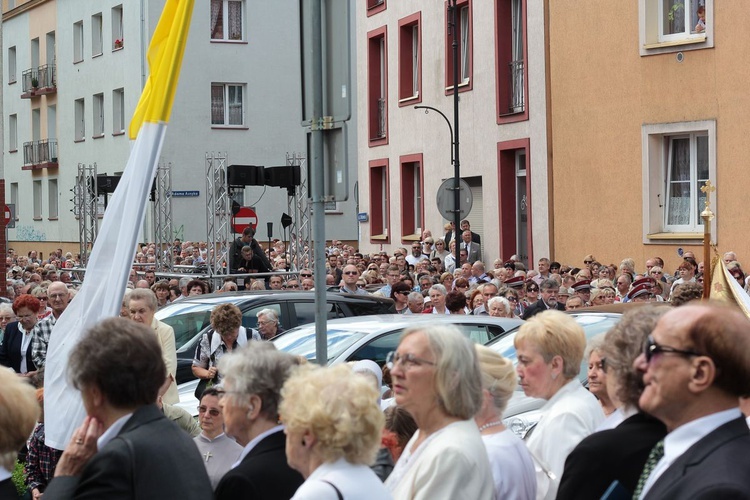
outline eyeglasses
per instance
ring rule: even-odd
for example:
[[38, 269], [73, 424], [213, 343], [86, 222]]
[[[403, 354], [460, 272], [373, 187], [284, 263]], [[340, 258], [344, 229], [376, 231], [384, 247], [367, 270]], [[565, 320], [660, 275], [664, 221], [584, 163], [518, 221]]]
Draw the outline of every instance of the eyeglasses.
[[518, 302], [518, 298], [517, 298], [513, 296], [510, 296], [505, 298], [510, 302]]
[[300, 275], [302, 278], [311, 277], [314, 275], [310, 274], [300, 274]]
[[650, 363], [654, 355], [661, 354], [668, 354], [670, 353], [688, 357], [703, 355], [693, 350], [683, 350], [658, 344], [654, 339], [652, 335], [649, 335], [643, 352], [647, 362]]
[[358, 271], [346, 271], [342, 273], [345, 275], [357, 275], [359, 274]]
[[395, 351], [388, 352], [386, 359], [386, 365], [389, 370], [392, 370], [395, 366], [400, 364], [406, 371], [412, 368], [421, 366], [425, 364], [434, 366], [436, 363], [415, 356], [410, 353], [401, 355]]
[[268, 324], [275, 323], [274, 321], [268, 320], [260, 321], [260, 319], [257, 323], [258, 325], [263, 326], [264, 326]]
[[40, 296], [36, 298], [41, 301], [42, 300], [46, 300], [44, 301], [48, 300], [48, 297], [44, 296]]
[[407, 295], [410, 293], [406, 291], [397, 291], [399, 292], [394, 292], [394, 294]]
[[70, 294], [64, 293], [59, 293], [57, 294], [50, 294], [47, 296], [51, 299], [57, 299], [65, 297], [66, 297]]
[[584, 264], [591, 264], [595, 261], [591, 260], [584, 260]]
[[217, 417], [220, 415], [220, 411], [216, 409], [210, 409], [210, 410], [205, 406], [198, 406], [198, 411], [201, 415], [207, 412], [213, 417]]
[[531, 288], [527, 288], [527, 292], [537, 292], [538, 290], [538, 288], [534, 287], [529, 287]]
[[367, 285], [366, 284], [362, 284], [358, 283], [357, 286], [358, 288], [362, 288], [362, 289], [366, 288]]

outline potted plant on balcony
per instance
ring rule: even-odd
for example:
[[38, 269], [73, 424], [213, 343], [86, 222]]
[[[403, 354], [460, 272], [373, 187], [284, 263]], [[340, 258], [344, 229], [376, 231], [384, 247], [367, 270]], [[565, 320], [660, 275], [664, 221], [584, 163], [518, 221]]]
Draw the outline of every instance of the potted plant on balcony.
[[114, 43], [114, 45], [115, 49], [119, 49], [123, 47], [123, 40], [125, 39], [116, 39]]
[[33, 91], [37, 90], [38, 89], [38, 85], [39, 83], [37, 78], [32, 78], [31, 81], [31, 86]]

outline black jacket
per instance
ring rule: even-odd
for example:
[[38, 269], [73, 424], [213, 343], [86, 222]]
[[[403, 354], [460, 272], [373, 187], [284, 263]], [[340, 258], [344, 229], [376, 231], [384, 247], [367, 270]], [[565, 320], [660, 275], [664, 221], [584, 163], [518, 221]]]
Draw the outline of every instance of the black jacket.
[[[23, 333], [18, 327], [18, 321], [7, 324], [3, 337], [2, 343], [0, 343], [0, 365], [12, 368], [15, 372], [20, 373], [22, 356], [21, 349]], [[33, 362], [31, 353], [33, 340], [29, 345], [25, 354], [27, 366], [27, 371], [33, 371], [37, 369]]]
[[253, 251], [253, 256], [251, 261], [246, 261], [242, 256], [241, 250], [246, 244], [238, 237], [233, 243], [230, 250], [230, 267], [231, 273], [237, 273], [239, 268], [254, 269], [261, 273], [272, 272], [273, 268], [264, 251], [254, 238], [249, 245]]

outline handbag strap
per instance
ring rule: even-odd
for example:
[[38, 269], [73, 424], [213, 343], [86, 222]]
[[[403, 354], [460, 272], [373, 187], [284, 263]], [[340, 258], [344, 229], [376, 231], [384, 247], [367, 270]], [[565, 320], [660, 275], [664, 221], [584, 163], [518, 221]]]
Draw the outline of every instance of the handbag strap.
[[336, 492], [338, 500], [344, 500], [344, 498], [341, 492], [336, 485], [331, 482], [324, 479], [321, 479], [321, 481], [326, 483], [332, 486]]

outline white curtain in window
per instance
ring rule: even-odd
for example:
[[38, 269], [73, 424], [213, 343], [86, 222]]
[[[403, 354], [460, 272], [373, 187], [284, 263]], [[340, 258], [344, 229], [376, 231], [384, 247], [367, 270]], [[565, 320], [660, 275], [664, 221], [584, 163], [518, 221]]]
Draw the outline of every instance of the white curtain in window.
[[230, 0], [228, 3], [228, 40], [242, 40], [243, 29], [242, 22], [242, 1], [236, 0]]
[[211, 17], [210, 21], [211, 31], [211, 39], [224, 39], [223, 20], [223, 0], [211, 0]]
[[243, 99], [242, 86], [237, 85], [233, 85], [228, 87], [228, 125], [243, 125]]
[[460, 42], [461, 46], [461, 80], [466, 81], [469, 77], [469, 6], [461, 8], [460, 13], [460, 32], [461, 38]]
[[225, 124], [224, 109], [225, 111], [224, 100], [224, 85], [212, 85], [211, 92], [211, 124]]
[[679, 139], [672, 139], [672, 155], [671, 159], [668, 200], [668, 210], [667, 225], [690, 225], [691, 199], [691, 181], [690, 138], [681, 138]]
[[513, 0], [511, 5], [512, 9], [512, 58], [515, 62], [523, 59], [523, 37], [522, 14], [522, 10], [521, 0]]

